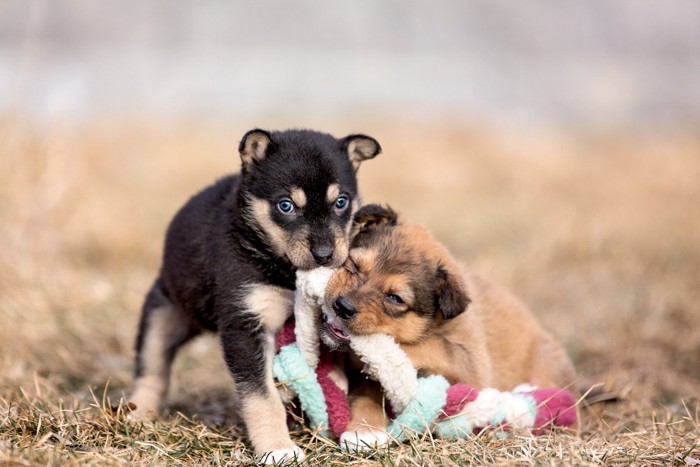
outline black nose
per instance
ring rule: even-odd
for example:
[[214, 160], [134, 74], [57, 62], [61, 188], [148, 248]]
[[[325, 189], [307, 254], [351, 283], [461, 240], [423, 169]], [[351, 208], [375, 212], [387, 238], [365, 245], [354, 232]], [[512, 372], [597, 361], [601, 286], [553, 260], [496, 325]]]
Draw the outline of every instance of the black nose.
[[317, 264], [322, 266], [329, 264], [333, 256], [334, 251], [332, 246], [325, 246], [313, 248], [311, 252], [313, 257]]
[[349, 300], [342, 296], [341, 296], [333, 301], [332, 306], [338, 316], [343, 319], [348, 319], [355, 315], [357, 311], [356, 309]]

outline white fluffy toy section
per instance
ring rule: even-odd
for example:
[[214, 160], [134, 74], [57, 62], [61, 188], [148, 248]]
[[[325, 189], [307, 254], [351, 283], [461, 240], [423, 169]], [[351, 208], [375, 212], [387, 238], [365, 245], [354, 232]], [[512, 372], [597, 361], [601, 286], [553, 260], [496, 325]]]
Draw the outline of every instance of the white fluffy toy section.
[[294, 312], [295, 322], [295, 332], [297, 343], [306, 362], [312, 368], [317, 368], [320, 356], [320, 331], [319, 327], [321, 308], [324, 302], [325, 292], [328, 283], [335, 270], [327, 267], [321, 267], [306, 271], [296, 271], [296, 286]]

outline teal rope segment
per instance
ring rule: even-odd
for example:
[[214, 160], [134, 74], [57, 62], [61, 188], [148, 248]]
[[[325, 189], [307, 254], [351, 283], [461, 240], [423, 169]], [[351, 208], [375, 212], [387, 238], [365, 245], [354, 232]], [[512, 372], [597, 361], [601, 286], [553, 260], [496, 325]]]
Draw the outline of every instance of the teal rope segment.
[[[448, 418], [435, 425], [433, 429], [434, 434], [445, 439], [453, 439], [469, 437], [475, 434], [475, 430], [484, 428], [484, 426], [477, 426], [471, 414], [467, 412], [456, 415]], [[515, 396], [526, 402], [528, 411], [532, 420], [535, 420], [539, 409], [534, 398], [530, 395], [521, 393], [514, 393]], [[499, 427], [507, 419], [505, 410], [500, 406], [497, 411], [492, 417], [488, 425], [495, 428]], [[502, 437], [508, 434], [506, 432], [495, 430], [495, 436]]]
[[309, 418], [312, 427], [320, 427], [320, 434], [324, 436], [330, 436], [328, 413], [324, 395], [315, 371], [305, 362], [300, 349], [296, 343], [292, 343], [281, 348], [273, 360], [273, 373], [277, 380], [291, 388], [298, 396], [303, 410]]
[[416, 396], [410, 402], [406, 408], [394, 421], [389, 427], [388, 432], [390, 435], [400, 441], [405, 440], [410, 432], [422, 433], [429, 429], [437, 419], [446, 403], [447, 393], [450, 384], [443, 376], [437, 375], [419, 378], [417, 388]]
[[436, 435], [445, 439], [450, 439], [463, 438], [472, 436], [476, 427], [475, 424], [463, 415], [458, 415], [446, 419], [435, 426], [433, 430]]

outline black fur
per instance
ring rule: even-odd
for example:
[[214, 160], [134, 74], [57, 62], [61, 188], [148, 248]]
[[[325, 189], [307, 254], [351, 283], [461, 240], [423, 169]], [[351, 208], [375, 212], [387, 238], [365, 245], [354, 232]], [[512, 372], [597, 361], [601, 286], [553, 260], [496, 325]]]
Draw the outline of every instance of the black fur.
[[[225, 359], [241, 397], [252, 392], [265, 393], [265, 331], [256, 315], [245, 313], [245, 298], [250, 285], [265, 284], [294, 289], [296, 267], [290, 260], [275, 253], [263, 229], [255, 223], [251, 200], [263, 200], [269, 204], [269, 214], [273, 223], [286, 232], [308, 228], [308, 241], [311, 248], [332, 245], [331, 226], [336, 226], [347, 232], [346, 225], [351, 222], [352, 206], [339, 214], [327, 200], [327, 186], [332, 183], [339, 184], [341, 193], [357, 204], [357, 185], [354, 165], [347, 151], [348, 140], [358, 137], [371, 144], [372, 138], [360, 135], [337, 140], [330, 135], [306, 130], [295, 130], [269, 133], [262, 130], [252, 130], [241, 140], [240, 151], [243, 162], [241, 174], [225, 177], [191, 198], [172, 220], [167, 233], [161, 271], [145, 302], [136, 347], [137, 354], [136, 377], [142, 376], [144, 369], [141, 354], [145, 337], [149, 330], [149, 313], [158, 306], [171, 303], [178, 312], [186, 315], [189, 328], [175, 336], [169, 336], [166, 359], [171, 362], [179, 346], [204, 330], [219, 332]], [[306, 193], [307, 203], [297, 216], [286, 216], [276, 208], [278, 200], [288, 196], [292, 187], [300, 188]], [[375, 156], [380, 149], [377, 143], [375, 151], [366, 158]]]

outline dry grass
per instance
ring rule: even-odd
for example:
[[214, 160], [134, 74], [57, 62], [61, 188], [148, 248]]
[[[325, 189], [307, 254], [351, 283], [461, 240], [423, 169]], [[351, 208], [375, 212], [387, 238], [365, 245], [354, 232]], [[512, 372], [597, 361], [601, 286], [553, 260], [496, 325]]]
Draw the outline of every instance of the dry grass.
[[[685, 135], [583, 137], [444, 126], [381, 126], [366, 124], [331, 131], [366, 130], [381, 141], [386, 153], [359, 171], [365, 200], [389, 202], [408, 217], [428, 224], [461, 258], [488, 277], [506, 284], [529, 303], [547, 326], [565, 341], [586, 383], [602, 382], [623, 395], [624, 401], [583, 410], [581, 438], [560, 434], [500, 440], [487, 435], [455, 443], [421, 438], [369, 457], [341, 454], [332, 443], [304, 431], [295, 434], [317, 464], [460, 465], [464, 463], [698, 465], [700, 410], [700, 215], [700, 139]], [[156, 424], [129, 423], [108, 408], [130, 387], [133, 342], [141, 300], [157, 269], [163, 233], [170, 216], [192, 192], [237, 166], [236, 139], [247, 129], [94, 124], [80, 128], [54, 123], [38, 129], [6, 122], [0, 125], [0, 245], [0, 464], [235, 464], [252, 460], [235, 422], [229, 396], [230, 382], [214, 340], [205, 338], [190, 345], [177, 360], [174, 386], [164, 419]]]

